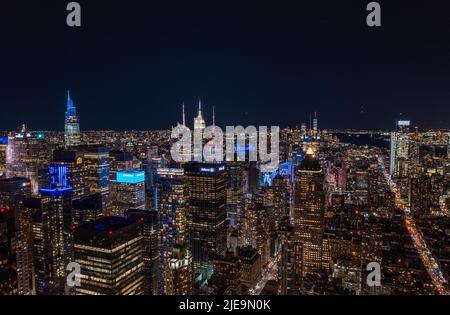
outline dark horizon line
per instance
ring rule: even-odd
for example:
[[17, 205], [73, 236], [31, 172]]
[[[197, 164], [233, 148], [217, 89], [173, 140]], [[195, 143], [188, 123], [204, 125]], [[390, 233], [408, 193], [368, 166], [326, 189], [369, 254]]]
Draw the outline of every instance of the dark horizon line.
[[[171, 131], [170, 127], [169, 129], [92, 129], [80, 130], [80, 133], [95, 132], [155, 132], [159, 131], [162, 132]], [[348, 131], [367, 132], [392, 132], [396, 130], [392, 129], [371, 129], [373, 128], [366, 129], [354, 128], [348, 127], [350, 128], [323, 128], [318, 131], [330, 131], [335, 133]], [[450, 132], [450, 128], [418, 128], [418, 132], [433, 131]], [[60, 133], [64, 133], [63, 129], [58, 130], [42, 129], [30, 129], [27, 131], [34, 132], [45, 132]], [[291, 129], [300, 129], [300, 126], [289, 126], [283, 127], [279, 126], [280, 130]], [[17, 132], [17, 130], [2, 130], [0, 133], [6, 133]], [[252, 125], [243, 126], [245, 125], [231, 125], [235, 127], [242, 126], [245, 128]], [[413, 126], [413, 128], [411, 128], [411, 132], [415, 131]], [[220, 125], [215, 126], [223, 129]], [[307, 130], [312, 130], [312, 128], [307, 128]], [[268, 129], [272, 126], [267, 125]], [[187, 127], [191, 130], [194, 129]]]

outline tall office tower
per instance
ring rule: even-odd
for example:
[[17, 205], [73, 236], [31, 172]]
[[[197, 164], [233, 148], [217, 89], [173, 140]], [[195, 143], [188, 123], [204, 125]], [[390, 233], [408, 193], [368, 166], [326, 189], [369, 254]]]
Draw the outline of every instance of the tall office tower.
[[[294, 217], [293, 211], [294, 213], [294, 163], [292, 159], [280, 164], [280, 165], [278, 174], [273, 181], [273, 200], [274, 206], [278, 206], [278, 210], [274, 209], [275, 222], [277, 226], [280, 221], [280, 219], [286, 215], [291, 216], [292, 221]], [[284, 197], [286, 199], [286, 203], [279, 199]], [[287, 207], [286, 212], [281, 210], [285, 206]]]
[[94, 194], [99, 193], [102, 195], [102, 202], [103, 210], [107, 215], [107, 208], [109, 201], [109, 149], [105, 147], [101, 146], [97, 146], [79, 146], [78, 148], [83, 152], [84, 156], [84, 162], [88, 172], [87, 179], [90, 194]]
[[8, 138], [1, 138], [0, 136], [0, 177], [1, 177], [6, 174], [6, 161], [8, 142]]
[[18, 295], [17, 272], [15, 238], [16, 230], [14, 212], [12, 207], [6, 205], [2, 206], [0, 204], [0, 295]]
[[75, 261], [80, 264], [81, 270], [80, 286], [75, 288], [75, 294], [80, 295], [142, 295], [144, 292], [144, 264], [143, 256], [144, 246], [143, 237], [141, 233], [141, 222], [137, 222], [123, 217], [118, 217], [110, 216], [101, 218], [81, 225], [77, 227], [74, 233], [74, 253]]
[[243, 163], [236, 161], [232, 161], [230, 162], [226, 162], [227, 176], [226, 197], [227, 217], [230, 223], [230, 227], [237, 228], [237, 214], [239, 210], [243, 193], [243, 187], [242, 183], [243, 179]]
[[56, 184], [57, 181], [60, 181], [59, 186], [69, 186], [73, 188], [72, 195], [73, 201], [87, 196], [89, 193], [89, 189], [87, 180], [88, 174], [87, 166], [84, 162], [84, 155], [81, 151], [73, 150], [53, 150], [53, 159], [50, 165], [49, 171], [51, 178], [51, 183]]
[[239, 259], [237, 253], [228, 250], [224, 256], [217, 256], [214, 260], [214, 271], [213, 275], [209, 284], [218, 287], [224, 295], [230, 294], [232, 295], [236, 295], [240, 284], [240, 266]]
[[286, 177], [278, 175], [274, 178], [272, 187], [273, 193], [273, 207], [275, 222], [276, 227], [278, 227], [282, 219], [290, 213], [290, 200], [291, 196], [290, 192], [291, 188], [290, 187], [290, 182], [286, 183]]
[[146, 188], [147, 192], [153, 190], [155, 182], [156, 175], [156, 171], [154, 171], [155, 166], [154, 168], [153, 158], [158, 157], [158, 152], [157, 147], [154, 153], [154, 150], [150, 147], [148, 147], [146, 151], [146, 155], [144, 160], [142, 160], [143, 162], [142, 168], [145, 170], [146, 176]]
[[262, 268], [260, 255], [256, 249], [248, 246], [238, 248], [238, 254], [240, 265], [240, 282], [250, 288], [255, 287], [258, 282], [261, 278]]
[[164, 295], [192, 295], [194, 291], [194, 277], [193, 258], [187, 246], [180, 244], [175, 244], [172, 249], [171, 254], [168, 259], [164, 275]]
[[250, 193], [254, 194], [259, 192], [260, 188], [260, 171], [258, 167], [256, 162], [250, 162], [245, 166], [244, 175], [244, 186], [243, 191], [246, 193]]
[[318, 132], [318, 121], [317, 112], [314, 112], [313, 117], [313, 135], [316, 136]]
[[151, 206], [156, 209], [158, 208], [157, 203], [157, 191], [156, 187], [157, 177], [157, 168], [164, 168], [165, 162], [163, 158], [157, 155], [157, 151], [149, 148], [147, 150], [147, 157], [144, 167], [146, 174], [146, 192], [147, 204]]
[[290, 224], [290, 217], [286, 216], [281, 219], [277, 230], [279, 237], [279, 245], [280, 249], [278, 253], [278, 271], [279, 295], [293, 295], [298, 294], [297, 285], [296, 266], [301, 263], [301, 247], [299, 243], [295, 238], [295, 231], [294, 226]]
[[253, 238], [252, 238], [255, 233], [253, 230], [253, 220], [250, 219], [250, 214], [247, 210], [251, 208], [254, 201], [253, 195], [249, 193], [245, 193], [242, 198], [241, 208], [237, 215], [237, 244], [239, 247], [248, 246], [252, 246]]
[[50, 149], [43, 134], [39, 133], [28, 132], [26, 126], [22, 125], [20, 131], [15, 133], [11, 133], [8, 138], [8, 142], [6, 168], [6, 175], [8, 178], [15, 177], [20, 177], [27, 178], [31, 181], [33, 194], [37, 194], [39, 192], [40, 174], [39, 169], [47, 169], [50, 158]]
[[187, 203], [189, 194], [187, 184], [184, 175], [184, 169], [180, 168], [157, 168], [157, 204], [161, 222], [161, 268], [163, 272], [167, 266], [167, 262], [172, 252], [173, 246], [178, 243], [185, 243], [187, 240]]
[[213, 260], [216, 255], [221, 255], [225, 253], [227, 241], [226, 198], [225, 191], [227, 180], [226, 170], [224, 164], [197, 163], [193, 162], [185, 165], [185, 175], [188, 186], [189, 194], [188, 205], [188, 225], [189, 243], [193, 256], [195, 272], [201, 274], [201, 281], [208, 280], [213, 272]]
[[267, 206], [263, 204], [262, 200], [257, 200], [254, 198], [246, 201], [239, 214], [238, 227], [239, 238], [238, 243], [241, 246], [250, 246], [258, 250], [261, 258], [261, 263], [263, 267], [268, 263], [270, 255], [270, 231], [269, 212], [272, 210]]
[[40, 191], [42, 198], [42, 210], [48, 217], [49, 226], [48, 230], [51, 238], [51, 261], [52, 268], [53, 290], [62, 294], [67, 294], [69, 289], [66, 286], [66, 266], [73, 261], [73, 229], [72, 206], [72, 188], [69, 186], [64, 187], [60, 186], [55, 186], [48, 188], [42, 188]]
[[116, 180], [117, 172], [121, 171], [130, 170], [140, 170], [140, 164], [139, 160], [135, 159], [132, 153], [119, 150], [112, 150], [109, 152], [110, 164], [110, 169], [109, 173], [110, 177], [110, 188], [109, 186], [110, 194], [110, 200], [111, 204], [115, 204], [117, 197], [117, 185]]
[[38, 290], [39, 288], [36, 282], [36, 270], [34, 258], [33, 227], [33, 221], [32, 221], [34, 213], [42, 210], [42, 203], [40, 197], [25, 197], [23, 200], [20, 210], [19, 226], [21, 242], [26, 245], [22, 251], [21, 256], [22, 264], [21, 273], [23, 276], [24, 287], [29, 287], [31, 294], [42, 294]]
[[306, 135], [307, 131], [307, 124], [305, 123], [301, 123], [301, 125], [300, 132], [302, 137]]
[[65, 114], [65, 129], [64, 136], [65, 144], [66, 148], [79, 145], [80, 143], [80, 136], [79, 117], [77, 116], [77, 112], [72, 100], [70, 96], [70, 92], [67, 90], [67, 108]]
[[120, 216], [124, 216], [126, 210], [131, 209], [138, 209], [145, 210], [145, 171], [128, 170], [126, 171], [120, 171], [116, 173], [117, 197], [114, 204], [114, 214]]
[[391, 140], [390, 163], [390, 175], [394, 177], [404, 177], [408, 175], [408, 170], [410, 150], [410, 132], [409, 134], [410, 121], [401, 120], [397, 122], [396, 131], [391, 132]]
[[201, 106], [201, 102], [199, 99], [198, 115], [195, 119], [194, 117], [194, 130], [202, 130], [206, 128], [206, 124], [204, 118], [202, 117]]
[[153, 211], [129, 209], [126, 213], [127, 218], [131, 220], [142, 222], [141, 227], [141, 233], [143, 237], [144, 282], [144, 295], [158, 295], [160, 292], [160, 281], [163, 280], [160, 264], [160, 235], [159, 212], [152, 210]]
[[[60, 293], [57, 289], [54, 284], [52, 264], [52, 245], [50, 229], [50, 223], [49, 212], [42, 210], [42, 205], [41, 205], [41, 210], [36, 210], [31, 216], [32, 245], [33, 253], [34, 287], [35, 295], [47, 295]], [[33, 198], [37, 201], [42, 202], [37, 198]]]
[[73, 224], [78, 225], [82, 223], [92, 221], [98, 219], [103, 216], [102, 195], [98, 193], [98, 194], [89, 195], [72, 201]]
[[302, 243], [302, 263], [297, 266], [302, 269], [297, 271], [297, 274], [302, 274], [302, 276], [318, 273], [323, 267], [323, 232], [324, 226], [325, 188], [325, 182], [324, 173], [317, 157], [310, 147], [297, 172], [297, 180], [295, 192], [295, 231], [297, 239]]
[[279, 147], [279, 160], [282, 161], [287, 161], [289, 158], [289, 151], [291, 144], [291, 135], [287, 133], [289, 132], [283, 131], [280, 132]]
[[410, 135], [409, 156], [409, 163], [408, 174], [410, 177], [419, 175], [420, 171], [421, 171], [420, 158], [420, 148], [422, 143], [422, 139], [421, 135], [418, 131], [418, 129], [416, 126], [414, 133], [413, 131]]
[[[17, 271], [16, 278], [12, 278], [11, 281], [13, 281], [17, 284], [18, 294], [21, 295], [26, 295], [32, 292], [31, 274], [32, 270], [30, 269], [31, 265], [29, 260], [31, 251], [31, 246], [28, 240], [26, 231], [24, 231], [21, 223], [24, 216], [22, 209], [23, 200], [31, 195], [31, 182], [25, 178], [11, 178], [7, 179], [0, 179], [0, 207], [5, 215], [5, 219], [12, 215], [14, 216], [14, 226], [15, 238], [12, 250], [14, 250], [14, 262], [5, 261], [5, 270], [7, 270], [7, 265], [12, 264]], [[4, 228], [5, 235], [9, 235], [11, 231], [11, 227], [8, 223]], [[3, 250], [7, 252], [7, 247]], [[6, 238], [5, 242], [9, 242]]]

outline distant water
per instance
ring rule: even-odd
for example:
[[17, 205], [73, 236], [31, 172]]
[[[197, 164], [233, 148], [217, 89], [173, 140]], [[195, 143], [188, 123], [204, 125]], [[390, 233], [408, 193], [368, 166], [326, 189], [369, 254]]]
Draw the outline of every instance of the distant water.
[[365, 146], [365, 145], [378, 147], [383, 148], [389, 148], [390, 146], [390, 138], [388, 137], [383, 137], [376, 135], [372, 135], [374, 136], [367, 134], [359, 135], [349, 134], [337, 133], [335, 134], [342, 143], [349, 143], [354, 144], [360, 146]]

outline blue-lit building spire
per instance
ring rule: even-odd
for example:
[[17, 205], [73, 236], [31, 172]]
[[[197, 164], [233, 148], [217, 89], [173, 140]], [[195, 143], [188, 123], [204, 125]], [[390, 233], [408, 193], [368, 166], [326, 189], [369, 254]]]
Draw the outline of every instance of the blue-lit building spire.
[[75, 107], [70, 95], [70, 91], [68, 89], [67, 94], [67, 108], [65, 114], [65, 144], [66, 148], [73, 146], [80, 145], [80, 137], [79, 118], [77, 115], [76, 107]]
[[65, 116], [77, 116], [76, 109], [76, 108], [73, 103], [73, 101], [70, 96], [70, 92], [68, 89], [67, 94], [67, 108]]

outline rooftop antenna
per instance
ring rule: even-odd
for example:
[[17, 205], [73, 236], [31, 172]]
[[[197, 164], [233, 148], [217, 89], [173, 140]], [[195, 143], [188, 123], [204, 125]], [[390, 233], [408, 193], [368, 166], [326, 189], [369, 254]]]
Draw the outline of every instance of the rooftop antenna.
[[182, 112], [183, 126], [186, 126], [185, 117], [185, 105], [183, 101], [182, 106]]

